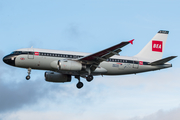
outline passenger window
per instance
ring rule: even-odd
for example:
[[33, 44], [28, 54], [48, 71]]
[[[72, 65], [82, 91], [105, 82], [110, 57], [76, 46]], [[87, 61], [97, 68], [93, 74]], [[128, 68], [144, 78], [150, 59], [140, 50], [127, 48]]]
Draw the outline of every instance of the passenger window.
[[28, 54], [28, 52], [26, 51], [22, 51], [22, 54]]
[[29, 55], [33, 55], [35, 53], [33, 52], [29, 52]]

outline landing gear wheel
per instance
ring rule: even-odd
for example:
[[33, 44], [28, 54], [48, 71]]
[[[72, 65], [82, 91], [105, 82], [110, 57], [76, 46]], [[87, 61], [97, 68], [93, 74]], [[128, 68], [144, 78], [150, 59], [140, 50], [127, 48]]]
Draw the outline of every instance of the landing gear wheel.
[[86, 78], [87, 81], [90, 82], [93, 80], [93, 76], [92, 75], [88, 75]]
[[30, 78], [31, 68], [28, 68], [28, 75], [26, 76], [26, 80], [29, 80]]
[[78, 82], [76, 86], [77, 86], [78, 90], [79, 89], [83, 87], [83, 83], [82, 82]]
[[29, 80], [30, 78], [30, 76], [28, 74], [26, 77], [26, 80]]

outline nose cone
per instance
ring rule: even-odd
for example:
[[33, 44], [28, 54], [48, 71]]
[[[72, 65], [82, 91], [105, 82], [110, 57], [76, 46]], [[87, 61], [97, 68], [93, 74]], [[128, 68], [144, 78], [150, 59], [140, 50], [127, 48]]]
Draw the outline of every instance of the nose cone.
[[3, 58], [4, 63], [8, 64], [9, 65], [15, 66], [15, 57], [11, 55], [8, 55]]

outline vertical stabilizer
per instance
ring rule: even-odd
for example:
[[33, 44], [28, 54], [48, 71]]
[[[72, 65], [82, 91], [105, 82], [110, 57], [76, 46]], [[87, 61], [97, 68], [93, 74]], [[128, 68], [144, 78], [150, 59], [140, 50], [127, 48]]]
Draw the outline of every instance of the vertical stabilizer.
[[161, 30], [150, 40], [150, 41], [135, 57], [146, 59], [153, 60], [157, 60], [161, 59], [163, 54], [167, 38], [167, 37], [169, 33], [169, 31]]

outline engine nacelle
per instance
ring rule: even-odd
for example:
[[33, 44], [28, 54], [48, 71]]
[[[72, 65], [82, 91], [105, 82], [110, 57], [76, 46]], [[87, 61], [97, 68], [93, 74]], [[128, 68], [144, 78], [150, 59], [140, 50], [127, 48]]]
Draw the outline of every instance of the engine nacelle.
[[71, 82], [71, 76], [69, 75], [67, 75], [55, 72], [45, 72], [45, 80], [49, 82]]
[[66, 70], [75, 71], [79, 71], [83, 69], [84, 68], [85, 70], [85, 66], [83, 66], [80, 62], [76, 61], [68, 60], [57, 60], [59, 61], [54, 61], [51, 63], [51, 67], [58, 70]]

